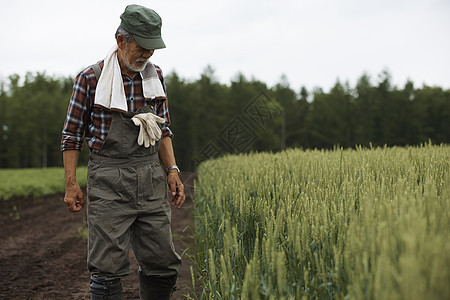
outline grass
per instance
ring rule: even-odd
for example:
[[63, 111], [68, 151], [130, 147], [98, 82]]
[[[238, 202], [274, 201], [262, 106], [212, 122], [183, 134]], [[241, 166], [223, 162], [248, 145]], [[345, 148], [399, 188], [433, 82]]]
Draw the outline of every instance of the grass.
[[[0, 199], [6, 200], [12, 197], [25, 196], [39, 196], [59, 193], [63, 193], [65, 189], [64, 170], [63, 168], [35, 168], [31, 169], [0, 169]], [[77, 169], [77, 180], [81, 187], [86, 185], [87, 167], [81, 167]]]

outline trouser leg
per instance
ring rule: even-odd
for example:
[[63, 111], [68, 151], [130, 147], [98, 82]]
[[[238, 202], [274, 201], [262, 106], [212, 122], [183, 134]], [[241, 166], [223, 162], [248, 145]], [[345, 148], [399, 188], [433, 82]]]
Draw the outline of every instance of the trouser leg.
[[91, 278], [90, 288], [91, 300], [122, 300], [122, 292], [121, 294], [122, 288], [120, 278], [111, 279], [107, 279], [97, 278], [93, 276]]
[[166, 278], [154, 276], [148, 276], [144, 275], [140, 269], [139, 272], [140, 299], [144, 300], [169, 300], [173, 292], [176, 288], [176, 282], [177, 276], [167, 277]]
[[[173, 244], [171, 228], [171, 210], [170, 205], [166, 198], [158, 194], [158, 199], [145, 199], [138, 202], [141, 207], [138, 218], [134, 222], [131, 227], [131, 243], [134, 253], [143, 273], [147, 276], [151, 276], [165, 278], [169, 278], [177, 275], [181, 264], [181, 258], [176, 252]], [[165, 182], [161, 180], [162, 184], [162, 191], [160, 194], [165, 195]], [[155, 196], [157, 189], [156, 184], [153, 187], [153, 196]]]
[[170, 205], [165, 197], [161, 197], [154, 200], [141, 202], [144, 208], [132, 226], [131, 242], [135, 256], [140, 266], [139, 273], [140, 295], [141, 299], [146, 300], [168, 300], [174, 291], [177, 277], [181, 262], [181, 258], [175, 251], [172, 239], [171, 224], [170, 225], [171, 216]]
[[131, 226], [135, 219], [137, 214], [134, 201], [136, 188], [135, 177], [133, 170], [127, 168], [91, 167], [88, 179], [87, 194], [88, 198], [87, 207], [88, 237], [88, 251], [87, 262], [90, 273], [97, 278], [120, 278], [129, 275], [129, 251], [131, 235]]

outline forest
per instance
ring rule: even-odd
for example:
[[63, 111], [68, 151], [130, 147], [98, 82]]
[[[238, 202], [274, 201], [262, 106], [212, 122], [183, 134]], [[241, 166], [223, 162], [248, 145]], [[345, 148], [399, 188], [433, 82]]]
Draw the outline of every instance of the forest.
[[[169, 108], [174, 136], [173, 143], [178, 165], [182, 170], [194, 171], [200, 162], [222, 156], [228, 153], [275, 152], [288, 148], [321, 149], [387, 146], [417, 145], [430, 142], [434, 144], [450, 143], [450, 91], [436, 86], [416, 86], [410, 80], [400, 87], [394, 85], [391, 74], [385, 70], [374, 79], [363, 73], [354, 86], [338, 80], [328, 92], [319, 87], [309, 91], [305, 87], [293, 88], [286, 77], [282, 76], [277, 84], [270, 86], [254, 78], [250, 79], [239, 73], [232, 78], [228, 84], [219, 83], [211, 66], [207, 66], [197, 79], [189, 80], [181, 78], [175, 71], [164, 75], [169, 102]], [[73, 86], [74, 77], [54, 77], [38, 72], [26, 74], [23, 78], [15, 74], [0, 82], [0, 168], [25, 168], [62, 166], [62, 155], [60, 151], [61, 132]], [[86, 165], [89, 155], [86, 144], [80, 156], [80, 165]]]

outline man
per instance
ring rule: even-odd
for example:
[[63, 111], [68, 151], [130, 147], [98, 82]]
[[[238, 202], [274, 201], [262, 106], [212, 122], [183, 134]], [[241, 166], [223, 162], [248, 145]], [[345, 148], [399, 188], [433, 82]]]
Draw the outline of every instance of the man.
[[[170, 121], [163, 77], [160, 69], [149, 61], [155, 49], [166, 48], [161, 36], [161, 19], [155, 11], [138, 5], [128, 5], [121, 16], [121, 23], [116, 33], [116, 44], [104, 60], [83, 70], [76, 78], [63, 130], [61, 146], [65, 170], [66, 188], [64, 201], [72, 212], [79, 212], [85, 203], [83, 193], [76, 181], [76, 167], [84, 136], [91, 153], [88, 167], [87, 200], [88, 242], [88, 268], [91, 273], [91, 299], [121, 299], [121, 278], [129, 274], [128, 252], [130, 244], [139, 264], [140, 295], [142, 299], [169, 299], [174, 288], [181, 261], [174, 249], [170, 224], [171, 211], [170, 205], [180, 208], [185, 201], [184, 188], [179, 177], [172, 146], [172, 133], [169, 128]], [[167, 185], [171, 193], [171, 200], [167, 200]]]

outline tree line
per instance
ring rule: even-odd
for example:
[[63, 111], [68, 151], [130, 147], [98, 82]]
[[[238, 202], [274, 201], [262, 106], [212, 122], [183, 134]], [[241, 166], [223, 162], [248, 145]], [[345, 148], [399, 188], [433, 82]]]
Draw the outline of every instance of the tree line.
[[[430, 141], [435, 144], [450, 143], [450, 90], [429, 86], [415, 87], [413, 82], [409, 81], [402, 87], [393, 86], [390, 72], [383, 71], [375, 82], [364, 73], [353, 87], [338, 80], [327, 93], [318, 87], [310, 91], [303, 87], [295, 91], [284, 76], [272, 87], [256, 79], [249, 79], [239, 73], [227, 84], [220, 83], [216, 78], [213, 69], [208, 66], [197, 80], [186, 80], [174, 72], [165, 75], [165, 80], [169, 101], [169, 107], [174, 135], [173, 144], [178, 163], [183, 170], [194, 170], [201, 161], [218, 157], [230, 153], [262, 151], [277, 151], [294, 147], [309, 149], [328, 149], [338, 146], [346, 148], [356, 147], [417, 145]], [[0, 168], [21, 168], [62, 166], [62, 156], [59, 149], [62, 129], [72, 89], [74, 78], [52, 78], [44, 73], [28, 74], [23, 78], [13, 74], [6, 80], [0, 82]], [[86, 164], [89, 154], [85, 144], [80, 157], [80, 164]]]

